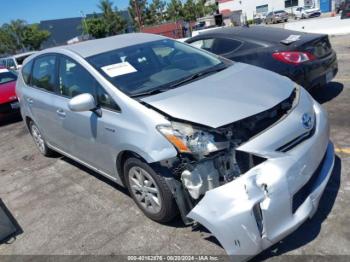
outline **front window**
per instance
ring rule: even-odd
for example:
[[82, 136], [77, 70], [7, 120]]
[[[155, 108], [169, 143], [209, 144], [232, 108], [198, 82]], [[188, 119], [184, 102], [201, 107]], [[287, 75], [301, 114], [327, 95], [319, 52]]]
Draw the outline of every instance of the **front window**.
[[10, 82], [15, 81], [17, 80], [17, 76], [14, 73], [10, 72], [2, 72], [4, 73], [0, 73], [0, 84], [4, 84]]
[[87, 60], [114, 85], [129, 96], [137, 96], [150, 94], [154, 92], [160, 92], [177, 86], [185, 80], [202, 72], [207, 72], [211, 70], [220, 70], [225, 68], [225, 64], [215, 56], [185, 44], [175, 41], [166, 39], [140, 44], [115, 50], [88, 58]]

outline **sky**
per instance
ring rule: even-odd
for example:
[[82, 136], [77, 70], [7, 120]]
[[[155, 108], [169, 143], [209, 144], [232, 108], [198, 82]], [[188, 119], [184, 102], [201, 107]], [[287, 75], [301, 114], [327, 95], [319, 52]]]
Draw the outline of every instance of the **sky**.
[[[98, 12], [98, 7], [97, 7], [99, 0], [0, 0], [0, 8], [1, 12], [0, 19], [0, 25], [15, 19], [22, 19], [29, 23], [37, 23], [43, 20], [47, 20], [71, 17], [76, 17], [81, 16], [81, 11], [85, 14], [96, 12]], [[118, 9], [124, 9], [129, 5], [129, 0], [111, 0]]]

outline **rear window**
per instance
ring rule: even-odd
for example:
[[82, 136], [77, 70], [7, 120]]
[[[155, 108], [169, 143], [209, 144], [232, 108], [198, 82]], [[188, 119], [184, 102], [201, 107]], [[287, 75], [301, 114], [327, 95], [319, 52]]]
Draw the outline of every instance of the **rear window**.
[[276, 14], [285, 13], [285, 11], [284, 10], [281, 10], [273, 12]]
[[17, 80], [17, 76], [14, 73], [10, 72], [2, 72], [4, 73], [0, 73], [0, 84], [4, 84], [10, 82], [15, 81]]

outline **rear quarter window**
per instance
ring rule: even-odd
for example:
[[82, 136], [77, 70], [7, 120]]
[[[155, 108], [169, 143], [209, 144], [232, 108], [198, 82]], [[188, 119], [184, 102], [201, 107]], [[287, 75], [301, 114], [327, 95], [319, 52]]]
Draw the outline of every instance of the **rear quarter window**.
[[224, 38], [219, 38], [215, 39], [215, 52], [213, 53], [219, 54], [223, 54], [230, 53], [238, 49], [242, 44], [242, 42], [237, 40]]
[[27, 63], [22, 69], [22, 76], [24, 81], [26, 85], [30, 85], [31, 73], [33, 62], [34, 61], [31, 61]]

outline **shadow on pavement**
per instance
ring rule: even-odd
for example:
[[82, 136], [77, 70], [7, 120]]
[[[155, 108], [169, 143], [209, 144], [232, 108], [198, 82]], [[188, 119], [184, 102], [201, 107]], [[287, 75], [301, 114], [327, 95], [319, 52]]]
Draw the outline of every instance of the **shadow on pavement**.
[[308, 220], [297, 229], [296, 231], [268, 249], [264, 251], [251, 261], [259, 261], [264, 260], [271, 257], [278, 256], [290, 251], [298, 248], [305, 245], [313, 240], [317, 237], [320, 232], [322, 224], [325, 220], [332, 209], [334, 204], [340, 187], [341, 177], [341, 159], [336, 155], [334, 167], [332, 174], [324, 192], [320, 200], [318, 209], [316, 213], [312, 219]]
[[[127, 188], [120, 185], [111, 180], [96, 172], [73, 160], [64, 156], [61, 156], [61, 159], [69, 164], [74, 166], [82, 170], [87, 173], [112, 187], [130, 197], [131, 197]], [[177, 214], [177, 218], [176, 216], [175, 219], [171, 221], [166, 223], [162, 223], [163, 225], [171, 227], [181, 228], [186, 227], [186, 226], [181, 219], [180, 214]]]
[[343, 90], [344, 86], [342, 83], [336, 82], [330, 82], [325, 86], [318, 88], [315, 89], [311, 91], [311, 94], [315, 100], [319, 102], [321, 104], [325, 103], [333, 99], [339, 95]]
[[11, 213], [7, 208], [3, 201], [0, 198], [0, 245], [3, 244], [9, 244], [13, 243], [16, 239], [17, 236], [23, 233], [23, 231], [21, 227], [18, 223], [16, 219], [13, 217]]
[[0, 127], [5, 126], [16, 123], [22, 121], [22, 118], [20, 114], [18, 113], [13, 113], [11, 114], [0, 114]]
[[125, 187], [123, 187], [111, 180], [96, 172], [73, 160], [64, 156], [61, 156], [61, 159], [69, 164], [74, 166], [89, 174], [99, 180], [102, 181], [110, 186], [123, 193], [126, 195], [130, 196], [129, 192], [128, 191]]

